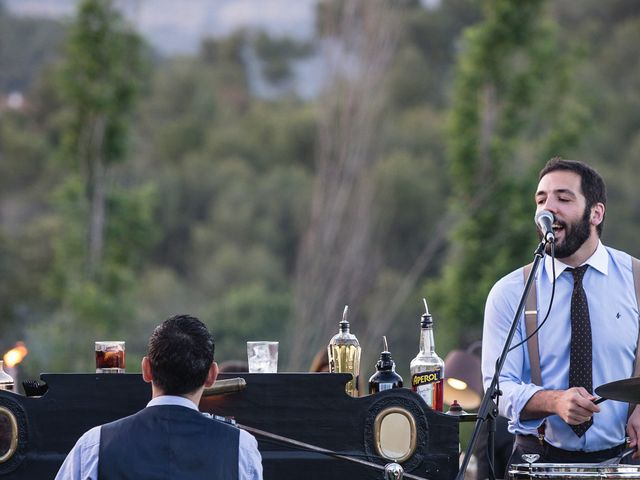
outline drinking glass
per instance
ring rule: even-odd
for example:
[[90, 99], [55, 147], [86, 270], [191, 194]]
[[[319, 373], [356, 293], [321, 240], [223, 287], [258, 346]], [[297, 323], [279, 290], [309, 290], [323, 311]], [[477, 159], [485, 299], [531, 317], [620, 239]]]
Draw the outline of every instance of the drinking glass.
[[125, 373], [125, 341], [95, 341], [96, 373]]
[[275, 341], [248, 341], [247, 346], [248, 364], [250, 373], [277, 373], [278, 351], [279, 342]]

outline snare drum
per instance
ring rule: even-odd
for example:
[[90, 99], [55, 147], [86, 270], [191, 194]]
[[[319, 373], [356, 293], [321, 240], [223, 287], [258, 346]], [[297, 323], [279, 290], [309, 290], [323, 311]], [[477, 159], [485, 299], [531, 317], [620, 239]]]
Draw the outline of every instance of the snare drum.
[[536, 463], [532, 464], [514, 464], [509, 468], [508, 479], [583, 479], [617, 479], [640, 480], [640, 466], [636, 465], [631, 465], [615, 464], [611, 465], [578, 463], [574, 464], [569, 464]]

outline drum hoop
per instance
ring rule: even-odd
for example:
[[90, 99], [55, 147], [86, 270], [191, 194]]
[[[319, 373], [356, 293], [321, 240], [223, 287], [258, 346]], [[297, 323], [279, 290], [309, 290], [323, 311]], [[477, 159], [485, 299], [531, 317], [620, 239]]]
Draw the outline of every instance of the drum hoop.
[[579, 479], [617, 479], [640, 480], [640, 465], [616, 464], [582, 463], [567, 464], [540, 463], [536, 464], [514, 464], [509, 467], [509, 479], [558, 479], [562, 478]]

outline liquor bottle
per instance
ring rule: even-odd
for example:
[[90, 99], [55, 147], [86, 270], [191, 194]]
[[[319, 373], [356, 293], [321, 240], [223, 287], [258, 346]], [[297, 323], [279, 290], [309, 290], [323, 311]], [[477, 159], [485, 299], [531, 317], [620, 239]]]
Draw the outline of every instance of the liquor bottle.
[[383, 337], [384, 345], [384, 351], [381, 352], [380, 358], [376, 365], [376, 372], [369, 378], [369, 393], [372, 394], [394, 388], [401, 388], [403, 385], [403, 378], [395, 372], [395, 364], [388, 349], [386, 337]]
[[14, 391], [14, 379], [8, 374], [4, 370], [4, 361], [0, 360], [0, 390], [5, 390]]
[[356, 336], [350, 333], [350, 326], [347, 318], [348, 306], [345, 306], [342, 319], [339, 325], [339, 330], [337, 334], [333, 336], [328, 346], [329, 371], [336, 373], [351, 373], [353, 378], [346, 384], [346, 393], [356, 398], [359, 395], [358, 388], [361, 348]]
[[412, 390], [420, 395], [430, 408], [437, 411], [443, 411], [444, 405], [443, 399], [444, 387], [443, 383], [444, 379], [444, 362], [435, 352], [433, 329], [433, 319], [429, 312], [426, 299], [423, 299], [425, 306], [425, 312], [421, 318], [421, 325], [420, 348], [418, 355], [411, 361], [410, 366], [411, 380]]

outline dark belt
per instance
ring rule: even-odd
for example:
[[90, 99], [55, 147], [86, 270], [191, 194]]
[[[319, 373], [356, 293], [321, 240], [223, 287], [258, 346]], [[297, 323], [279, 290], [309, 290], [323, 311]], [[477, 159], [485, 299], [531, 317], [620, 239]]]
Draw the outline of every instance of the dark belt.
[[598, 463], [615, 457], [621, 453], [626, 447], [626, 442], [608, 449], [587, 452], [585, 451], [571, 451], [558, 448], [544, 441], [541, 446], [538, 437], [531, 435], [516, 435], [515, 444], [524, 450], [530, 449], [532, 453], [541, 453], [542, 457], [539, 461], [551, 463]]

